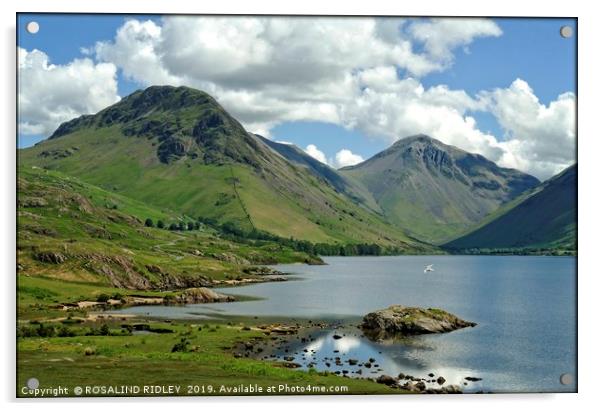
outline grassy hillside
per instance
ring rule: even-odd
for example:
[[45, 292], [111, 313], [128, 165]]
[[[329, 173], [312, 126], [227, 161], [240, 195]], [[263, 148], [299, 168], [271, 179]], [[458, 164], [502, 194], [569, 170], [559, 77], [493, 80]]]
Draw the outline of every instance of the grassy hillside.
[[454, 237], [479, 221], [498, 207], [538, 184], [536, 178], [515, 170], [502, 168], [481, 156], [469, 153], [424, 135], [403, 138], [388, 149], [357, 165], [340, 169], [341, 173], [360, 182], [369, 190], [388, 220], [412, 235], [425, 241], [437, 244]]
[[577, 210], [576, 206], [577, 166], [573, 165], [528, 193], [523, 195], [490, 215], [478, 226], [459, 238], [448, 243], [445, 247], [454, 250], [485, 249], [507, 251], [515, 250], [529, 252], [576, 253], [576, 245]]
[[[18, 239], [17, 253], [19, 278], [43, 278], [90, 285], [100, 289], [110, 287], [137, 290], [171, 289], [205, 285], [242, 276], [244, 268], [254, 264], [306, 261], [309, 256], [274, 243], [248, 244], [234, 242], [221, 238], [219, 233], [180, 214], [157, 209], [135, 200], [104, 190], [58, 172], [22, 166], [19, 171], [18, 190]], [[155, 225], [160, 220], [166, 224], [192, 223], [191, 231], [176, 231], [144, 226], [149, 217]], [[18, 298], [28, 298], [29, 290], [48, 289], [48, 283], [37, 285], [33, 282], [27, 285]]]
[[425, 252], [433, 249], [410, 238], [400, 229], [389, 225], [377, 214], [302, 167], [288, 161], [255, 136], [248, 133], [207, 94], [187, 88], [152, 87], [143, 92], [137, 92], [94, 116], [85, 116], [61, 126], [50, 139], [30, 148], [19, 151], [20, 164], [64, 172], [111, 192], [122, 194], [164, 211], [196, 217], [214, 218], [222, 222], [233, 222], [243, 228], [264, 230], [283, 237], [292, 237], [313, 242], [346, 243], [373, 243], [396, 247], [407, 252]]

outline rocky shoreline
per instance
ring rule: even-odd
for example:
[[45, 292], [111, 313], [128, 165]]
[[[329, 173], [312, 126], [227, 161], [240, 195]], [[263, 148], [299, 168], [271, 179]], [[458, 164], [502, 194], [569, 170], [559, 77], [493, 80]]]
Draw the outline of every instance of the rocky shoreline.
[[159, 296], [127, 295], [119, 299], [109, 298], [105, 301], [81, 301], [74, 303], [70, 303], [60, 304], [57, 308], [67, 311], [74, 309], [103, 308], [110, 308], [146, 305], [165, 305], [188, 304], [198, 304], [237, 301], [234, 296], [218, 293], [206, 287], [199, 287], [186, 289], [175, 295]]
[[[277, 362], [281, 367], [311, 370], [316, 369], [323, 373], [331, 373], [342, 377], [364, 379], [412, 393], [454, 394], [463, 393], [462, 385], [449, 383], [444, 376], [431, 372], [424, 376], [416, 376], [400, 372], [397, 376], [387, 374], [380, 364], [386, 358], [363, 358], [359, 356], [349, 356], [337, 349], [332, 350], [332, 354], [318, 358], [316, 349], [310, 348], [325, 338], [339, 341], [348, 338], [366, 338], [377, 344], [382, 344], [384, 339], [400, 336], [414, 336], [422, 334], [443, 333], [477, 325], [440, 309], [411, 307], [395, 305], [366, 314], [360, 323], [343, 331], [340, 324], [306, 320], [301, 322], [260, 324], [253, 327], [265, 335], [241, 342], [233, 348], [233, 355], [237, 358], [244, 357]], [[194, 287], [164, 296], [145, 296], [129, 295], [118, 300], [110, 299], [103, 301], [83, 301], [73, 304], [63, 304], [63, 310], [89, 308], [111, 308], [140, 305], [156, 305], [197, 304], [236, 301], [234, 296], [218, 293], [206, 287]], [[285, 281], [269, 268], [260, 267], [245, 273], [258, 277], [233, 280], [218, 285], [239, 285], [251, 282], [276, 281]], [[478, 377], [466, 376], [460, 383], [464, 386], [482, 380]], [[246, 326], [241, 331], [250, 331], [252, 327]]]
[[116, 298], [108, 298], [100, 300], [84, 300], [71, 303], [61, 303], [53, 308], [64, 310], [99, 308], [106, 309], [146, 305], [164, 305], [197, 304], [225, 302], [232, 302], [237, 300], [234, 296], [218, 293], [210, 289], [216, 287], [233, 287], [258, 283], [287, 281], [286, 274], [266, 266], [254, 266], [246, 268], [243, 272], [252, 277], [241, 277], [233, 279], [217, 280], [204, 280], [203, 284], [190, 287], [180, 287], [168, 294], [166, 290], [157, 290], [157, 292], [163, 292], [167, 294], [154, 296], [130, 294]]
[[471, 384], [482, 379], [468, 375], [460, 381], [451, 381], [433, 371], [421, 376], [417, 376], [402, 372], [394, 376], [387, 374], [380, 363], [385, 357], [369, 357], [363, 358], [361, 354], [341, 351], [336, 344], [331, 344], [333, 349], [328, 353], [316, 347], [323, 347], [330, 342], [342, 342], [341, 347], [365, 337], [360, 325], [319, 322], [308, 320], [289, 324], [276, 323], [262, 324], [244, 328], [248, 331], [253, 329], [261, 331], [267, 338], [252, 338], [241, 342], [233, 348], [233, 355], [237, 358], [250, 358], [275, 362], [283, 367], [304, 370], [314, 369], [320, 372], [330, 373], [347, 378], [367, 379], [393, 388], [415, 393], [452, 394], [462, 393], [464, 388], [473, 388]]

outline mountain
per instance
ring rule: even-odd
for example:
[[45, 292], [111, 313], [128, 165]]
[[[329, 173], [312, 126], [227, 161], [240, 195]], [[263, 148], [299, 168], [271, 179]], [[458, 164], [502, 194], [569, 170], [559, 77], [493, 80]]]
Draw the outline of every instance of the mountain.
[[479, 226], [468, 233], [446, 244], [446, 248], [458, 250], [478, 248], [499, 249], [534, 249], [575, 252], [576, 244], [577, 210], [576, 206], [577, 166], [573, 164], [562, 172], [521, 196], [486, 218]]
[[512, 200], [539, 183], [536, 178], [516, 170], [500, 167], [479, 154], [472, 154], [424, 135], [416, 135], [399, 140], [389, 148], [359, 164], [341, 169], [340, 173], [363, 184], [372, 195], [389, 221], [421, 240], [431, 243], [441, 243], [468, 229], [500, 206]]
[[26, 167], [34, 166], [59, 171], [101, 188], [145, 203], [161, 210], [233, 224], [243, 230], [259, 229], [282, 237], [329, 243], [372, 243], [396, 248], [404, 252], [423, 252], [432, 248], [407, 236], [402, 229], [387, 224], [381, 216], [371, 210], [369, 199], [346, 194], [355, 191], [357, 186], [343, 178], [338, 182], [335, 175], [317, 175], [317, 167], [301, 166], [302, 160], [290, 161], [261, 138], [249, 133], [208, 94], [188, 87], [154, 86], [134, 93], [94, 115], [85, 115], [60, 125], [50, 138], [30, 148], [18, 150], [19, 164]]

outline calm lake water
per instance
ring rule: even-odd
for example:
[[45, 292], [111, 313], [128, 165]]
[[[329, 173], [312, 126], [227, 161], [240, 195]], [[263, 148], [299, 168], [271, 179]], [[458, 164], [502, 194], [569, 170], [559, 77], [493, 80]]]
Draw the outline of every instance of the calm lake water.
[[[333, 330], [324, 330], [312, 336], [312, 341], [304, 344], [297, 342], [287, 353], [304, 366], [313, 361], [318, 369], [334, 369], [325, 365], [333, 355], [365, 361], [372, 357], [378, 366], [363, 372], [363, 376], [380, 373], [396, 375], [400, 372], [425, 378], [428, 373], [445, 376], [447, 383], [460, 384], [465, 391], [521, 392], [576, 391], [576, 384], [562, 385], [559, 380], [561, 373], [576, 374], [576, 259], [571, 257], [485, 256], [396, 256], [392, 257], [325, 257], [326, 266], [288, 265], [275, 266], [278, 270], [293, 274], [298, 281], [264, 283], [235, 288], [217, 289], [222, 292], [263, 298], [259, 300], [229, 303], [180, 306], [130, 307], [122, 312], [173, 318], [197, 318], [201, 316], [226, 315], [278, 316], [290, 319], [308, 318], [334, 320], [338, 319], [345, 324], [358, 324], [364, 314], [394, 304], [441, 308], [467, 320], [477, 322], [478, 326], [445, 334], [413, 337], [400, 341], [376, 343], [368, 340], [356, 328], [348, 326], [335, 332], [345, 336], [337, 340], [332, 338]], [[483, 380], [463, 385], [466, 376], [478, 377]], [[434, 264], [435, 271], [425, 274], [423, 270], [426, 264]], [[279, 357], [284, 354], [274, 347], [274, 354]]]

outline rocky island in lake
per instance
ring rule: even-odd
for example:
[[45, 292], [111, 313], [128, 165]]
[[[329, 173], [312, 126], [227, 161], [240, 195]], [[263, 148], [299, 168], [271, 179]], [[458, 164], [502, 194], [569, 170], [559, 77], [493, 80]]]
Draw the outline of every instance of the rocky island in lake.
[[476, 323], [463, 320], [452, 314], [440, 309], [432, 308], [427, 309], [415, 307], [407, 307], [400, 305], [393, 305], [388, 308], [369, 313], [363, 317], [361, 327], [368, 336], [377, 338], [410, 335], [441, 333], [448, 332], [463, 328], [476, 326]]

